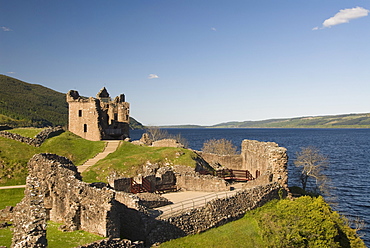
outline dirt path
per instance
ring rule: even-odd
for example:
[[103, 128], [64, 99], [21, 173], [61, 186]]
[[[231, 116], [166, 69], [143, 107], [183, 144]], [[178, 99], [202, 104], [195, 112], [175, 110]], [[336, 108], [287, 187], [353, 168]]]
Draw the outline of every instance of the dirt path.
[[20, 188], [24, 188], [27, 186], [25, 185], [17, 185], [13, 186], [1, 186], [0, 189], [11, 189]]
[[107, 142], [107, 144], [104, 150], [104, 151], [96, 155], [95, 157], [88, 160], [82, 165], [78, 166], [78, 170], [80, 173], [84, 171], [89, 167], [94, 165], [95, 163], [104, 158], [109, 154], [115, 151], [118, 147], [120, 143], [120, 140], [110, 140], [105, 142]]

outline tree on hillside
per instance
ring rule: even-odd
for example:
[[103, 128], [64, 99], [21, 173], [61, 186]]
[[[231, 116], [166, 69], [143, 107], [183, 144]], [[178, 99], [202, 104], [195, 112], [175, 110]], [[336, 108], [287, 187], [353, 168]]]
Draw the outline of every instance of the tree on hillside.
[[233, 145], [231, 141], [223, 138], [224, 139], [212, 139], [207, 141], [203, 144], [202, 151], [206, 153], [212, 153], [220, 155], [236, 155], [237, 153], [237, 147]]
[[311, 178], [315, 180], [315, 191], [323, 193], [328, 193], [328, 186], [329, 180], [323, 172], [323, 170], [327, 167], [328, 163], [328, 157], [322, 154], [321, 153], [318, 148], [312, 147], [303, 147], [300, 151], [296, 153], [296, 159], [294, 162], [295, 166], [302, 169], [300, 177], [302, 188], [306, 191], [308, 179]]

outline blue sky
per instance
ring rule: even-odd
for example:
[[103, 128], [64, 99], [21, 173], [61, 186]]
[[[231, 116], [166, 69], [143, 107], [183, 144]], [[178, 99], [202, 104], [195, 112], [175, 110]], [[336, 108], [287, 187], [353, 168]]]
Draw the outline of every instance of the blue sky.
[[0, 73], [31, 83], [40, 84], [63, 93], [73, 89], [85, 96], [94, 96], [105, 85], [112, 97], [124, 93], [131, 106], [131, 115], [145, 125], [192, 124], [210, 125], [228, 121], [260, 120], [275, 118], [370, 112], [370, 30], [370, 1], [350, 0], [208, 0], [113, 0], [109, 1], [33, 0], [0, 0]]

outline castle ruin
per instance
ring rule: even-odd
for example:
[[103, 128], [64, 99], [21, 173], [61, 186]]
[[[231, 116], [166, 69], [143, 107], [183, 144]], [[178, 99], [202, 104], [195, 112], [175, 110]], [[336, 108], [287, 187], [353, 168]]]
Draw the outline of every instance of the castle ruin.
[[122, 140], [129, 137], [129, 103], [125, 101], [125, 95], [122, 94], [113, 100], [110, 97], [105, 87], [104, 86], [96, 96], [96, 98], [91, 97], [89, 98], [81, 97], [77, 91], [71, 90], [67, 93], [66, 98], [69, 105], [69, 125], [68, 129], [75, 134], [88, 140], [96, 141], [105, 139], [107, 140], [118, 139]]

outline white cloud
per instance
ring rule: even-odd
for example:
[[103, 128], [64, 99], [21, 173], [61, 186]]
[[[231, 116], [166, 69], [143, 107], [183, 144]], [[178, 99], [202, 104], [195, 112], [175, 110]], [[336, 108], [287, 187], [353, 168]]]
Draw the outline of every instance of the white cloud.
[[[334, 16], [327, 19], [323, 22], [322, 27], [323, 28], [320, 29], [327, 28], [340, 24], [347, 23], [351, 20], [367, 16], [370, 11], [361, 7], [354, 7], [356, 8], [343, 9], [341, 10], [336, 14]], [[316, 27], [311, 30], [316, 30], [320, 27]]]
[[15, 72], [9, 71], [11, 72], [6, 72], [9, 74], [15, 74]]
[[216, 31], [218, 30], [214, 27], [212, 27], [211, 29], [212, 31]]
[[159, 78], [159, 76], [155, 74], [149, 74], [148, 79], [154, 79]]
[[7, 32], [8, 31], [13, 31], [9, 28], [4, 26], [1, 27], [2, 30]]

